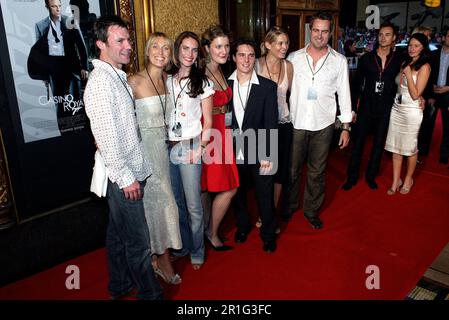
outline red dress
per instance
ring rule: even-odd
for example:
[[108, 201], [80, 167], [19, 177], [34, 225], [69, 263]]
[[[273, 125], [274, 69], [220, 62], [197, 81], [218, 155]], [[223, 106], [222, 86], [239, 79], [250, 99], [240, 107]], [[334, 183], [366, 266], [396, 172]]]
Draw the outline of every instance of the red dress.
[[[239, 178], [233, 150], [232, 139], [232, 130], [229, 126], [226, 131], [225, 122], [225, 113], [213, 114], [213, 123], [212, 128], [215, 129], [212, 135], [209, 143], [203, 156], [202, 175], [202, 190], [212, 192], [221, 192], [230, 190], [239, 187]], [[214, 108], [218, 108], [229, 103], [232, 96], [232, 90], [229, 86], [225, 91], [221, 90], [216, 90], [213, 99], [213, 104]], [[219, 132], [221, 139], [214, 138]], [[226, 150], [226, 143], [228, 145]]]

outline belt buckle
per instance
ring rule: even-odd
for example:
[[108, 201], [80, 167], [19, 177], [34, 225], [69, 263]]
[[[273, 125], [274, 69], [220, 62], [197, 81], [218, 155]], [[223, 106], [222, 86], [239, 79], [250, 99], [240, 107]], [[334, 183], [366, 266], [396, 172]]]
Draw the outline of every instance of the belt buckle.
[[220, 108], [222, 109], [220, 110], [222, 114], [228, 113], [227, 112], [227, 105], [224, 105]]

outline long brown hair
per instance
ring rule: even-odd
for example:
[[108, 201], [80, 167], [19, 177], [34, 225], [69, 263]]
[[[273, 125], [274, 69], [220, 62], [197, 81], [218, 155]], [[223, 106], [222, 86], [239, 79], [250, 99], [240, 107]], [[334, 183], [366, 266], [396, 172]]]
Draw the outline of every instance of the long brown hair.
[[209, 82], [205, 74], [205, 63], [203, 53], [201, 48], [200, 41], [199, 37], [194, 33], [190, 31], [184, 31], [179, 35], [175, 41], [174, 46], [174, 63], [171, 68], [168, 72], [174, 76], [178, 72], [180, 68], [179, 57], [179, 49], [181, 44], [184, 39], [191, 38], [198, 43], [198, 54], [197, 58], [191, 67], [188, 78], [190, 80], [188, 85], [189, 93], [188, 93], [190, 97], [194, 98], [199, 95], [204, 93], [203, 86], [205, 82]]

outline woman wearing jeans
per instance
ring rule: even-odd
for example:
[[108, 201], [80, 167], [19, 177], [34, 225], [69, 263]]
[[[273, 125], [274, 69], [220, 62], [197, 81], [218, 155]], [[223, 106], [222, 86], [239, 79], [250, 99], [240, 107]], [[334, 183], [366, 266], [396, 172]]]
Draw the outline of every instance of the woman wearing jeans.
[[[167, 86], [170, 96], [171, 106], [168, 133], [169, 139], [170, 171], [172, 187], [178, 207], [181, 236], [183, 244], [182, 251], [173, 253], [181, 257], [190, 253], [193, 269], [198, 270], [204, 262], [204, 232], [203, 211], [201, 199], [201, 156], [210, 139], [210, 130], [212, 126], [213, 88], [213, 83], [207, 79], [200, 55], [200, 42], [197, 35], [186, 30], [178, 36], [174, 44], [175, 58], [175, 64], [171, 71], [171, 75], [167, 79]], [[203, 125], [200, 123], [203, 116]]]

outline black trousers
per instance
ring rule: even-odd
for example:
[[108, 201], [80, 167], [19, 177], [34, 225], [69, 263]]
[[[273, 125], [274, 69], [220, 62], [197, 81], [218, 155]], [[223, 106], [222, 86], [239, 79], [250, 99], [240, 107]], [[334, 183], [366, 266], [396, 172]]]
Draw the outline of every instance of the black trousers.
[[[51, 63], [51, 68], [48, 70], [50, 78], [50, 85], [55, 102], [59, 129], [62, 130], [71, 125], [64, 119], [72, 117], [72, 111], [70, 108], [70, 101], [78, 101], [80, 98], [80, 90], [78, 80], [74, 77], [70, 68], [70, 64], [65, 56], [58, 57], [54, 56], [50, 56], [48, 58]], [[69, 93], [72, 97], [66, 97]]]
[[443, 128], [443, 132], [442, 141], [440, 147], [440, 158], [449, 158], [449, 115], [448, 106], [440, 107], [433, 107], [426, 105], [423, 114], [423, 120], [418, 138], [418, 149], [420, 155], [428, 155], [430, 148], [434, 128], [438, 110], [441, 110]]
[[259, 164], [239, 164], [237, 165], [240, 181], [240, 185], [234, 199], [234, 207], [237, 220], [237, 227], [239, 232], [249, 232], [251, 225], [250, 216], [248, 212], [248, 200], [247, 198], [249, 189], [255, 184], [255, 193], [262, 224], [260, 230], [260, 234], [263, 241], [271, 241], [275, 239], [275, 231], [277, 224], [274, 209], [274, 201], [273, 196], [274, 188], [273, 175], [259, 175]]
[[354, 128], [352, 137], [353, 139], [353, 146], [347, 171], [348, 181], [355, 183], [358, 180], [362, 157], [367, 136], [372, 132], [373, 134], [373, 142], [368, 165], [365, 174], [365, 180], [374, 180], [378, 174], [380, 169], [380, 165], [387, 135], [390, 117], [390, 112], [377, 116], [373, 116], [368, 113], [359, 113], [356, 124], [352, 127]]

